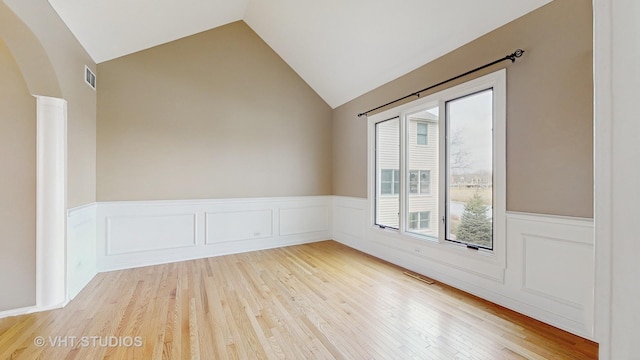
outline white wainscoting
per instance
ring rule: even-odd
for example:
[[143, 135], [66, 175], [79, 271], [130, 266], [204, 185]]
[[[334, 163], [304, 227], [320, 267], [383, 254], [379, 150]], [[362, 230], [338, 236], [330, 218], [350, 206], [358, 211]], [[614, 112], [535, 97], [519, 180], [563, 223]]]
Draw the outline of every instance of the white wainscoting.
[[579, 335], [594, 339], [594, 288], [595, 284], [594, 251], [594, 233], [593, 220], [533, 214], [517, 213], [507, 213], [507, 228], [509, 244], [508, 255], [514, 266], [510, 267], [508, 283], [521, 300], [536, 307], [542, 313], [549, 313], [545, 321], [562, 328], [566, 328]]
[[105, 271], [244, 252], [331, 239], [331, 196], [311, 196], [304, 197], [158, 201], [108, 202], [99, 203], [97, 213], [97, 258], [99, 271]]
[[[445, 245], [439, 244], [443, 249], [422, 240], [400, 235], [396, 232], [371, 226], [369, 203], [368, 199], [334, 196], [332, 238], [344, 244], [468, 292], [586, 338], [594, 340], [593, 316], [594, 312], [593, 220], [519, 213], [506, 213], [507, 230], [506, 239], [507, 249], [503, 276], [493, 275], [491, 266], [482, 267], [482, 262], [474, 258], [479, 254], [471, 253], [469, 258], [444, 256], [449, 250]], [[450, 250], [455, 252], [461, 249]]]
[[66, 245], [67, 257], [67, 298], [71, 301], [89, 282], [97, 274], [96, 255], [96, 215], [97, 205], [94, 203], [67, 210], [67, 241]]

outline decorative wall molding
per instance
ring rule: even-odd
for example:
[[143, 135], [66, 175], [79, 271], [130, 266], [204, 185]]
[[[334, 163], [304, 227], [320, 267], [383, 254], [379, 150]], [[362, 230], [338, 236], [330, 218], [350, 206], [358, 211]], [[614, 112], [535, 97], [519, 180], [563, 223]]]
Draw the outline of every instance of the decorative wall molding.
[[228, 212], [218, 211], [205, 213], [205, 244], [209, 245], [219, 243], [265, 238], [269, 238], [273, 237], [274, 220], [274, 209], [258, 209], [256, 210], [234, 211]]
[[97, 269], [103, 271], [136, 267], [258, 250], [330, 239], [331, 235], [331, 196], [311, 196], [305, 197], [156, 201], [108, 202], [97, 204]]
[[[481, 267], [482, 262], [472, 263], [472, 259], [435, 256], [435, 247], [425, 245], [425, 240], [398, 235], [395, 231], [373, 227], [369, 218], [369, 203], [368, 199], [333, 196], [333, 239], [356, 249], [419, 273], [586, 338], [594, 339], [593, 317], [594, 313], [593, 219], [588, 219], [508, 212], [506, 216], [507, 232], [506, 238], [507, 250], [503, 282], [490, 275], [491, 267]], [[465, 262], [464, 266], [457, 261]]]
[[106, 243], [105, 255], [110, 256], [157, 250], [176, 249], [197, 246], [197, 212], [175, 213], [169, 211], [165, 214], [119, 215], [110, 215], [105, 217]]
[[519, 289], [518, 295], [520, 299], [547, 312], [552, 312], [558, 319], [550, 322], [554, 325], [564, 328], [571, 325], [571, 331], [594, 340], [594, 305], [595, 267], [594, 260], [594, 224], [592, 219], [517, 213], [507, 213], [507, 227], [509, 243], [508, 255], [514, 265], [510, 271], [509, 283], [514, 292]]

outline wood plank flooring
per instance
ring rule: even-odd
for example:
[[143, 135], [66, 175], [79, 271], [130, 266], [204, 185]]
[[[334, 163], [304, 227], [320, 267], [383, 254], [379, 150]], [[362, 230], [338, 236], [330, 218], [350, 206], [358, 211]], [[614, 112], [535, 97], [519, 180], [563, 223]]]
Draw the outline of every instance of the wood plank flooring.
[[64, 309], [0, 319], [0, 359], [330, 359], [597, 359], [597, 344], [575, 336], [439, 283], [429, 285], [404, 275], [402, 269], [332, 241], [98, 274], [82, 292]]

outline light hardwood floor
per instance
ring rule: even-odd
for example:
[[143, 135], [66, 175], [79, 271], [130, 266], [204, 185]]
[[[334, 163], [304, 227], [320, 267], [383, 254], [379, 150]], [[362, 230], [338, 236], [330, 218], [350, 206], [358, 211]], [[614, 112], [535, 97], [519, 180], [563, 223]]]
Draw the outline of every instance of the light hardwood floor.
[[[64, 309], [9, 318], [0, 320], [0, 359], [317, 359], [596, 359], [596, 344], [441, 284], [428, 285], [404, 275], [402, 269], [332, 241], [98, 274], [82, 292]], [[34, 345], [44, 339], [44, 347]]]

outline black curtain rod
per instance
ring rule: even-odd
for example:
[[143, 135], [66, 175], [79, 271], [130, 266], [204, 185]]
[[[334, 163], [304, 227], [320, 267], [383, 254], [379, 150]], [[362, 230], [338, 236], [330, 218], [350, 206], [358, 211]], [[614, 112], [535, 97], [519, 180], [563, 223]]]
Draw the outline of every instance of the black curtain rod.
[[433, 85], [392, 101], [369, 110], [364, 112], [357, 115], [358, 117], [365, 116], [369, 113], [385, 107], [398, 102], [414, 96], [420, 97], [421, 93], [439, 86], [458, 79], [491, 66], [504, 61], [509, 60], [513, 63], [516, 59], [521, 57], [525, 51], [521, 49], [517, 49], [516, 51], [502, 58], [489, 63], [451, 78]]

